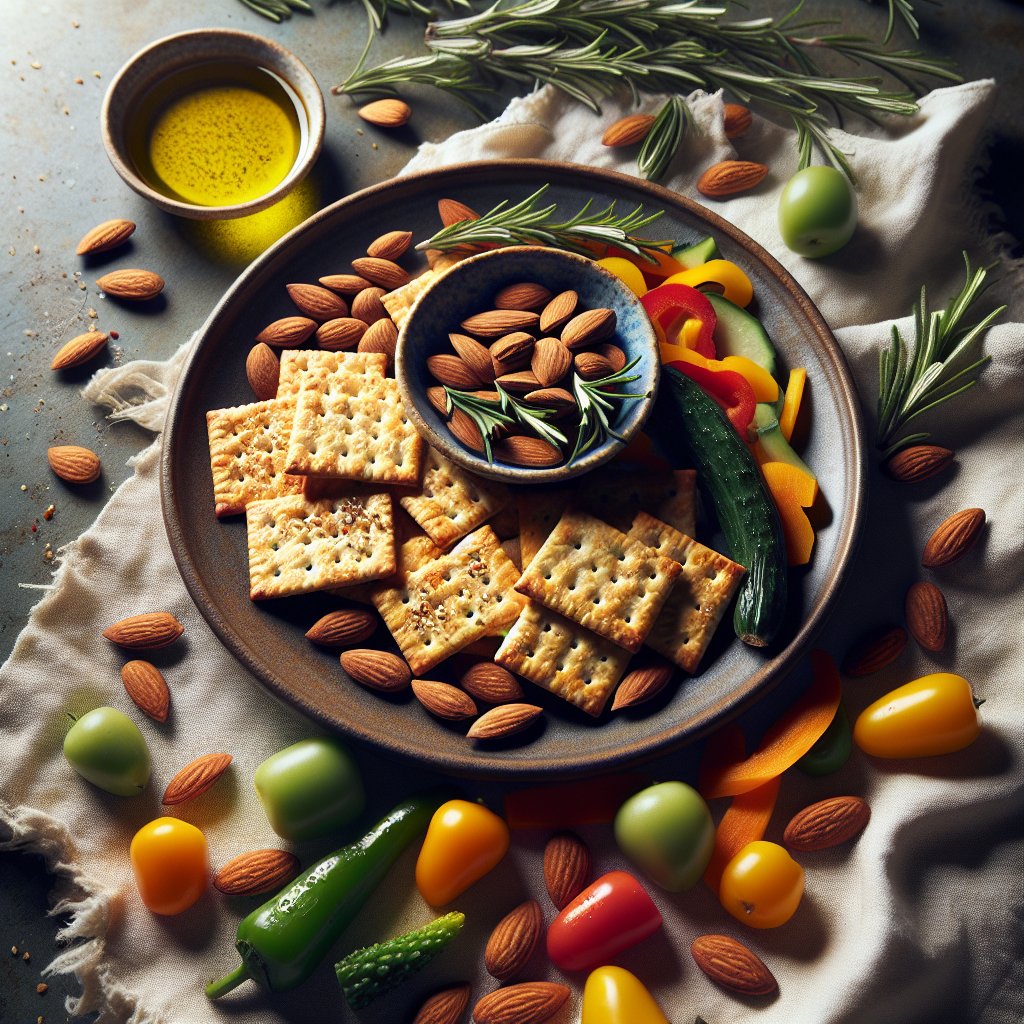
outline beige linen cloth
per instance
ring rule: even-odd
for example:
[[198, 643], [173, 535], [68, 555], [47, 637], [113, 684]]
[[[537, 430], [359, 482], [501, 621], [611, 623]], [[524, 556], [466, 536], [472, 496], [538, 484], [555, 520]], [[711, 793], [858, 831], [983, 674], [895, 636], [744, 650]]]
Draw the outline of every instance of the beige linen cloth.
[[[788, 773], [768, 836], [778, 841], [787, 818], [810, 801], [842, 793], [862, 794], [872, 806], [871, 823], [855, 845], [801, 858], [806, 868], [806, 899], [794, 919], [781, 929], [756, 933], [731, 921], [704, 886], [676, 896], [649, 886], [665, 918], [665, 930], [619, 959], [649, 986], [673, 1023], [748, 1024], [1011, 1024], [1022, 1016], [1024, 741], [1021, 718], [1021, 563], [1022, 316], [1019, 304], [987, 338], [993, 360], [974, 393], [941, 409], [926, 425], [958, 454], [955, 470], [917, 487], [895, 485], [872, 468], [867, 522], [853, 577], [821, 642], [837, 656], [865, 626], [901, 619], [904, 589], [922, 574], [916, 559], [933, 526], [954, 510], [979, 505], [989, 513], [985, 536], [969, 557], [936, 576], [948, 598], [954, 627], [947, 652], [931, 657], [912, 644], [899, 662], [870, 680], [848, 681], [846, 701], [852, 716], [885, 690], [931, 670], [952, 669], [966, 676], [985, 699], [983, 736], [968, 750], [943, 758], [882, 764], [855, 753], [842, 772], [819, 780]], [[131, 879], [126, 851], [134, 830], [159, 813], [158, 798], [173, 771], [200, 753], [223, 749], [236, 755], [229, 777], [201, 801], [176, 812], [205, 829], [216, 864], [245, 849], [277, 845], [250, 786], [253, 770], [271, 752], [315, 730], [267, 696], [221, 646], [192, 604], [176, 572], [157, 509], [160, 438], [134, 460], [135, 475], [114, 494], [91, 529], [64, 551], [52, 588], [35, 609], [0, 677], [0, 823], [11, 847], [42, 851], [57, 875], [57, 911], [70, 917], [67, 949], [49, 969], [78, 975], [83, 995], [68, 1011], [99, 1010], [103, 1023], [350, 1021], [328, 964], [296, 994], [266, 998], [250, 984], [212, 1006], [201, 985], [237, 963], [232, 945], [236, 921], [260, 900], [230, 901], [212, 891], [180, 918], [157, 918], [142, 908]], [[818, 303], [849, 357], [872, 426], [878, 346], [887, 342], [892, 317], [910, 334], [908, 311], [922, 282], [937, 303], [958, 285], [962, 246], [982, 262], [995, 254], [970, 183], [995, 85], [979, 81], [926, 96], [917, 118], [861, 135], [839, 135], [859, 179], [860, 225], [853, 242], [837, 256], [815, 263], [790, 254], [779, 240], [774, 211], [781, 186], [796, 168], [790, 132], [757, 119], [742, 145], [744, 157], [768, 163], [773, 174], [761, 188], [716, 207], [785, 263]], [[420, 149], [410, 170], [477, 158], [538, 156], [635, 171], [629, 157], [599, 146], [602, 127], [622, 112], [609, 103], [601, 120], [545, 89], [513, 103], [498, 121]], [[526, 832], [500, 867], [455, 904], [469, 916], [465, 933], [423, 974], [359, 1018], [396, 1024], [410, 1020], [417, 1000], [442, 983], [472, 979], [475, 999], [495, 987], [480, 965], [486, 934], [501, 915], [532, 894], [552, 913], [539, 877], [544, 835]], [[75, 777], [60, 754], [68, 710], [80, 711], [110, 703], [137, 717], [154, 753], [154, 778], [147, 794], [131, 801], [109, 797]], [[135, 713], [120, 685], [121, 655], [99, 639], [100, 630], [123, 615], [165, 608], [185, 623], [185, 639], [160, 660], [173, 689], [171, 720], [159, 728]], [[694, 966], [687, 951], [693, 936], [711, 931], [738, 935], [763, 957], [781, 983], [776, 999], [742, 1001], [717, 990]], [[166, 363], [136, 363], [99, 372], [85, 394], [157, 432], [185, 350]], [[334, 950], [337, 954], [427, 922], [433, 915], [411, 887], [412, 850]], [[669, 185], [692, 198], [699, 171], [733, 152], [721, 129], [721, 97], [695, 95], [689, 99], [698, 127], [670, 172]], [[422, 770], [359, 752], [375, 812], [428, 781]], [[595, 851], [595, 873], [626, 866], [604, 827], [582, 829]], [[803, 680], [786, 683], [743, 721], [755, 727], [794, 696]], [[656, 778], [693, 778], [697, 750], [655, 764]], [[583, 977], [569, 978], [574, 998], [559, 1021], [578, 1021]], [[539, 953], [523, 977], [559, 979]], [[1021, 273], [1004, 262], [1002, 294], [1013, 298]], [[501, 787], [465, 785], [497, 806]], [[299, 847], [304, 865], [324, 850]]]

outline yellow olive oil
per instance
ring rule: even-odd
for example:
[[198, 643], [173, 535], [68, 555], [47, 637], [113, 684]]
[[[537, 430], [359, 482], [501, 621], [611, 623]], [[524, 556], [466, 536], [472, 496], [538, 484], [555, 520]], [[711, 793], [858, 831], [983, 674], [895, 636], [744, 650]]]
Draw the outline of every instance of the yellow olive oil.
[[202, 206], [227, 206], [254, 200], [266, 195], [286, 178], [297, 160], [306, 131], [305, 112], [298, 97], [277, 76], [261, 68], [240, 64], [204, 63], [170, 74], [149, 90], [129, 119], [128, 136], [129, 151], [140, 175], [155, 190], [172, 199]]

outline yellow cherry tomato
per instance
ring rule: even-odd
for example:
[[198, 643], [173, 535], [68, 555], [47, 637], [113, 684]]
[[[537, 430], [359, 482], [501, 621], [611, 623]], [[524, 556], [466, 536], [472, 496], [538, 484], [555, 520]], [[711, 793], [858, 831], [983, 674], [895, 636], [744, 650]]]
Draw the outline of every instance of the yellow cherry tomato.
[[135, 834], [130, 847], [131, 866], [142, 901], [149, 910], [159, 915], [175, 915], [187, 910], [200, 898], [206, 888], [209, 871], [207, 844], [204, 834], [192, 824], [173, 817], [161, 817], [146, 824]]
[[622, 257], [608, 257], [595, 261], [601, 266], [608, 270], [622, 281], [637, 297], [641, 297], [649, 291], [642, 272], [637, 265]]
[[872, 756], [886, 758], [903, 758], [938, 755], [957, 751], [971, 744], [979, 735], [981, 727], [971, 687], [964, 677], [950, 673], [933, 673], [914, 680], [888, 693], [864, 710], [857, 719], [854, 728], [854, 740], [863, 751]]
[[591, 972], [586, 981], [584, 992], [581, 1024], [670, 1024], [651, 994], [635, 975], [621, 967], [613, 966], [602, 966]]
[[745, 307], [752, 301], [753, 291], [751, 282], [742, 269], [730, 261], [717, 259], [672, 275], [665, 279], [661, 284], [682, 284], [697, 288], [704, 284], [719, 284], [723, 290], [724, 297], [737, 306]]
[[510, 841], [509, 829], [504, 820], [482, 805], [458, 799], [443, 804], [433, 815], [417, 860], [415, 875], [417, 887], [425, 900], [434, 907], [446, 905], [494, 868], [506, 854]]
[[738, 920], [754, 928], [770, 928], [784, 924], [793, 916], [801, 900], [803, 892], [803, 869], [782, 846], [771, 842], [760, 840], [748, 844], [725, 866], [718, 895], [723, 907]]

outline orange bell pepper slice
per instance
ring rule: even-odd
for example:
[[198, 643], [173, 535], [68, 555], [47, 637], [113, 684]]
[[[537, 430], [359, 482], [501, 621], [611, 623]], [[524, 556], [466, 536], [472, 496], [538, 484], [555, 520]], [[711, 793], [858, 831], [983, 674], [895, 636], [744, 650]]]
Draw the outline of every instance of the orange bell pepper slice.
[[643, 273], [634, 263], [621, 257], [611, 256], [597, 260], [596, 263], [606, 269], [617, 277], [638, 297], [645, 295], [648, 289]]
[[806, 368], [797, 368], [790, 371], [785, 392], [782, 412], [779, 416], [779, 425], [780, 431], [786, 440], [790, 441], [792, 436], [805, 388], [807, 377]]
[[803, 509], [813, 506], [819, 489], [817, 480], [790, 463], [771, 461], [762, 463], [760, 468], [780, 514], [789, 565], [801, 565], [809, 563], [815, 540], [815, 531]]
[[715, 844], [712, 856], [704, 875], [704, 881], [714, 892], [718, 892], [725, 867], [741, 849], [749, 843], [763, 838], [774, 809], [781, 779], [776, 776], [754, 789], [734, 797], [719, 824], [715, 836]]

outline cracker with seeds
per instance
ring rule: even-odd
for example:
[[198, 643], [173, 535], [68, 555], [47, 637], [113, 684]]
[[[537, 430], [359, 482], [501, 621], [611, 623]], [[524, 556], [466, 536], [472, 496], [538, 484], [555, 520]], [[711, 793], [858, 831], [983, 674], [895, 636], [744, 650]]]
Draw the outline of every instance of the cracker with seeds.
[[500, 665], [575, 705], [595, 717], [600, 715], [623, 674], [630, 657], [630, 652], [531, 600], [510, 629], [494, 659]]
[[296, 407], [295, 398], [269, 400], [231, 408], [209, 411], [206, 416], [209, 440], [216, 516], [221, 517], [242, 513], [249, 501], [302, 493], [302, 477], [287, 474], [285, 470], [289, 443]]
[[373, 601], [415, 675], [421, 674], [480, 638], [500, 631], [516, 619], [525, 602], [512, 590], [518, 574], [491, 528], [485, 525], [464, 539], [450, 552], [409, 573], [399, 585], [382, 587], [374, 592]]
[[394, 573], [382, 581], [370, 584], [350, 586], [332, 591], [339, 596], [373, 605], [375, 595], [381, 594], [387, 589], [394, 589], [402, 587], [410, 573], [442, 555], [442, 551], [425, 535], [421, 533], [404, 540], [399, 539], [396, 530], [396, 568]]
[[636, 518], [629, 535], [682, 565], [682, 570], [664, 606], [645, 640], [650, 647], [690, 673], [694, 673], [718, 625], [747, 572], [742, 566], [641, 511]]
[[638, 651], [664, 603], [681, 568], [679, 564], [592, 516], [576, 512], [566, 512], [516, 584], [517, 591], [630, 651]]
[[446, 548], [487, 521], [511, 500], [505, 485], [484, 480], [458, 467], [429, 446], [424, 457], [424, 467], [420, 493], [399, 498], [401, 506], [440, 548]]
[[387, 364], [387, 356], [381, 353], [366, 353], [350, 351], [333, 351], [302, 349], [282, 350], [277, 397], [281, 398], [287, 395], [298, 395], [306, 383], [324, 375], [343, 371], [377, 377], [384, 377]]
[[310, 502], [300, 495], [251, 502], [246, 506], [251, 599], [256, 600], [288, 596], [378, 579], [391, 575], [396, 567], [391, 498], [386, 493], [367, 496]]
[[369, 480], [379, 483], [413, 484], [419, 480], [424, 442], [406, 415], [396, 380], [338, 371], [308, 381], [299, 395], [286, 468], [292, 473]]

